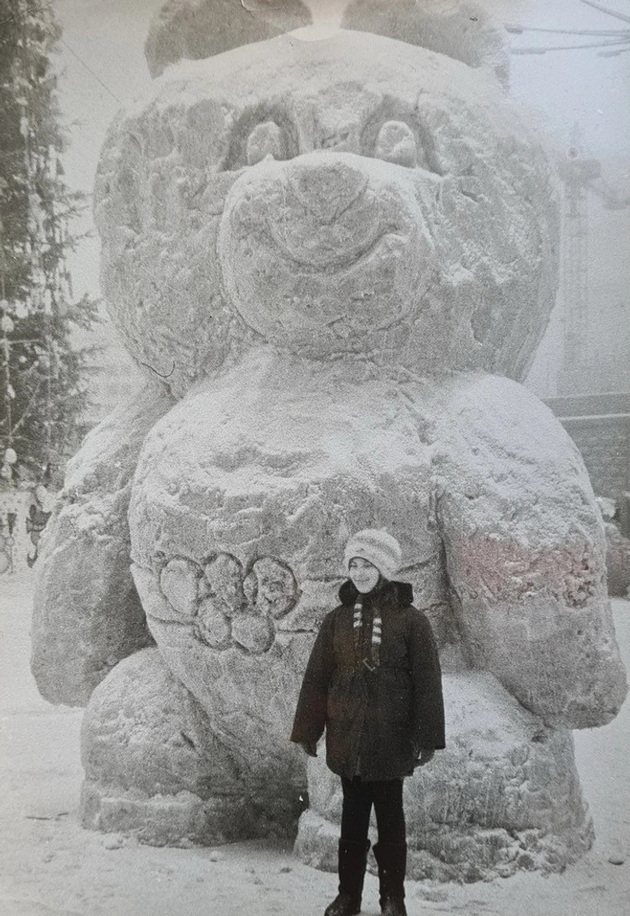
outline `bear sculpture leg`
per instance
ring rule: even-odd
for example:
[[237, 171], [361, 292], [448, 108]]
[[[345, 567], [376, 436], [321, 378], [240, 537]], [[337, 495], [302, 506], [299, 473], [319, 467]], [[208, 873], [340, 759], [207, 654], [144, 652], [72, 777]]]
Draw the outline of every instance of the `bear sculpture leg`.
[[293, 829], [300, 809], [299, 793], [278, 785], [274, 793], [277, 803], [269, 804], [269, 774], [254, 773], [251, 764], [228, 750], [213, 732], [204, 710], [166, 668], [157, 649], [143, 650], [120, 663], [94, 692], [85, 714], [82, 730], [82, 757], [85, 773], [81, 802], [82, 826], [107, 832], [123, 832], [151, 845], [175, 845], [190, 843], [212, 845], [260, 835], [285, 834]]
[[[446, 711], [449, 724], [449, 746], [405, 782], [405, 805], [408, 827], [408, 875], [415, 879], [469, 882], [498, 876], [507, 877], [520, 870], [560, 871], [580, 857], [593, 843], [593, 826], [582, 796], [573, 757], [573, 744], [570, 732], [546, 730], [538, 718], [524, 710], [489, 674], [471, 671], [444, 679]], [[311, 808], [301, 816], [295, 851], [306, 863], [329, 870], [336, 869], [336, 847], [341, 809], [340, 780], [326, 769], [321, 752], [309, 767], [309, 792]]]

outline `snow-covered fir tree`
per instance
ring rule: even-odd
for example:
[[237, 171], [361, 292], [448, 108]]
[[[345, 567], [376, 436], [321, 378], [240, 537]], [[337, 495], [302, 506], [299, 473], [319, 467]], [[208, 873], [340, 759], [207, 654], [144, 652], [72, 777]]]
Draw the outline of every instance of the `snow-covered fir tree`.
[[95, 305], [86, 298], [74, 302], [66, 258], [76, 242], [69, 229], [72, 218], [83, 205], [82, 197], [65, 185], [61, 160], [64, 144], [57, 101], [57, 76], [52, 55], [61, 33], [50, 4], [42, 0], [0, 0], [0, 476], [0, 486], [28, 482], [58, 485], [66, 459], [73, 452], [82, 433], [81, 420], [87, 397], [83, 371], [87, 352], [72, 346], [73, 329], [90, 327], [95, 318]]

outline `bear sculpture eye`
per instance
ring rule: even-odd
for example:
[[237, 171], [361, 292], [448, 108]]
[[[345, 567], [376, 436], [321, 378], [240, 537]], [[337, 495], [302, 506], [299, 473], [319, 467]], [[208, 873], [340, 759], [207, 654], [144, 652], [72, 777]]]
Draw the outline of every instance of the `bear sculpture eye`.
[[229, 145], [225, 158], [220, 167], [220, 171], [234, 171], [253, 166], [270, 156], [277, 161], [288, 160], [299, 154], [299, 144], [297, 130], [290, 117], [280, 108], [265, 104], [245, 111], [240, 116], [232, 129]]
[[267, 155], [271, 155], [275, 160], [286, 159], [286, 150], [281, 128], [273, 121], [267, 121], [256, 125], [247, 139], [246, 152], [247, 164], [251, 166], [263, 160]]
[[380, 128], [374, 148], [374, 155], [378, 158], [411, 168], [418, 166], [418, 150], [415, 136], [410, 126], [402, 121], [392, 120], [384, 123]]

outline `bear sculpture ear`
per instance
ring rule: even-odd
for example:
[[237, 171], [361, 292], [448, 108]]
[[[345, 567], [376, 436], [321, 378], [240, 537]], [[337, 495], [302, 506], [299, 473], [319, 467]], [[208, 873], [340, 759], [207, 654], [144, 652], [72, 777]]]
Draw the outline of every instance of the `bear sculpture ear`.
[[309, 24], [312, 19], [308, 7], [300, 0], [167, 0], [152, 20], [145, 46], [145, 54], [151, 76], [159, 76], [167, 66], [184, 59], [203, 59], [254, 42], [261, 41]]
[[382, 35], [432, 50], [461, 61], [472, 67], [487, 67], [494, 71], [503, 85], [507, 84], [509, 74], [506, 31], [500, 24], [492, 20], [484, 10], [475, 3], [464, 0], [349, 0], [341, 22], [342, 28]]

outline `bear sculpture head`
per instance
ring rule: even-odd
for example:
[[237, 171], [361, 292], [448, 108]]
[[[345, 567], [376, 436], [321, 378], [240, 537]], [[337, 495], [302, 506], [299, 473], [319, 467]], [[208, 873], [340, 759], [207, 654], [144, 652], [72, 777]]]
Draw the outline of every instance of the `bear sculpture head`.
[[214, 373], [245, 349], [263, 342], [315, 359], [361, 358], [420, 374], [479, 368], [521, 379], [544, 331], [554, 299], [556, 281], [557, 211], [548, 160], [510, 105], [493, 73], [437, 53], [381, 36], [345, 30], [325, 40], [307, 42], [288, 34], [203, 60], [178, 63], [155, 81], [150, 94], [117, 120], [104, 149], [97, 182], [97, 218], [103, 241], [103, 278], [112, 314], [135, 358], [165, 377], [174, 394], [181, 397], [195, 380]]

